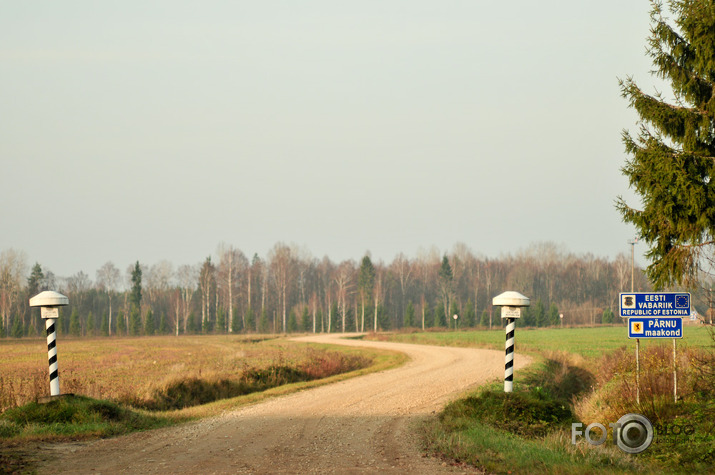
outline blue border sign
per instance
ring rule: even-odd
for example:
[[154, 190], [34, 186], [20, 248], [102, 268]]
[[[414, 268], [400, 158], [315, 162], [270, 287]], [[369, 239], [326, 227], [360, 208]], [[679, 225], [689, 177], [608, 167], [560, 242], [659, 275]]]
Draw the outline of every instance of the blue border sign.
[[619, 305], [620, 311], [620, 316], [624, 318], [641, 317], [689, 317], [691, 312], [691, 293], [683, 292], [649, 293], [639, 292], [632, 292], [630, 293], [620, 293]]
[[671, 317], [669, 318], [629, 318], [628, 322], [628, 337], [632, 339], [635, 338], [683, 338], [683, 321], [681, 317]]

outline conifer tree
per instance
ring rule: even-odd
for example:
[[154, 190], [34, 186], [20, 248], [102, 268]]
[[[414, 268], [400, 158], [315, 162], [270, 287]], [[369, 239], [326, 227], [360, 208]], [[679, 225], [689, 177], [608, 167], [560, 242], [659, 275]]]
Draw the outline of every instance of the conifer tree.
[[11, 330], [11, 333], [14, 338], [22, 338], [24, 333], [23, 328], [22, 320], [19, 316], [15, 316]]
[[463, 326], [469, 328], [476, 326], [476, 313], [473, 302], [469, 298], [464, 308]]
[[309, 313], [309, 310], [307, 306], [303, 306], [303, 311], [301, 317], [301, 330], [305, 332], [309, 331], [311, 327], [311, 321]]
[[452, 289], [453, 273], [447, 255], [444, 255], [439, 272], [439, 281], [440, 295], [442, 299], [442, 307], [439, 318], [436, 314], [435, 317], [435, 326], [447, 326], [447, 318], [451, 318], [452, 315], [448, 315], [452, 296]]
[[137, 261], [132, 271], [131, 276], [132, 286], [130, 296], [130, 302], [139, 309], [141, 308], [142, 294], [142, 271], [139, 262]]
[[269, 319], [267, 313], [265, 309], [261, 310], [261, 315], [259, 321], [259, 332], [262, 333], [268, 333], [270, 330], [270, 324]]
[[548, 322], [547, 321], [547, 317], [545, 307], [540, 297], [536, 302], [533, 308], [533, 324], [539, 327], [543, 327], [547, 326]]
[[127, 330], [126, 325], [126, 321], [122, 312], [119, 312], [117, 316], [116, 323], [116, 328], [117, 334], [122, 335], [126, 334]]
[[90, 311], [87, 316], [86, 333], [89, 336], [94, 336], [95, 330], [95, 321], [93, 313]]
[[643, 203], [642, 209], [631, 208], [621, 197], [617, 201], [617, 206], [625, 221], [634, 224], [638, 234], [648, 245], [647, 256], [651, 261], [646, 273], [657, 289], [671, 284], [692, 282], [696, 277], [704, 258], [712, 258], [715, 241], [715, 93], [715, 0], [672, 0], [669, 4], [670, 19], [659, 2], [652, 2], [651, 29], [647, 51], [655, 66], [654, 74], [669, 83], [675, 98], [672, 104], [659, 93], [649, 95], [642, 91], [630, 77], [620, 82], [622, 94], [639, 115], [639, 132], [636, 138], [624, 130], [623, 137], [626, 151], [630, 156], [622, 170]]
[[144, 335], [153, 335], [155, 331], [155, 327], [154, 314], [150, 308], [145, 315], [144, 326]]
[[548, 313], [548, 320], [550, 325], [556, 326], [560, 325], [560, 315], [557, 307], [553, 302], [550, 306]]
[[166, 313], [162, 312], [160, 316], [159, 325], [159, 334], [167, 334], [171, 332], [171, 330]]
[[196, 317], [193, 312], [190, 312], [190, 313], [187, 320], [187, 333], [196, 333], [197, 330]]
[[297, 331], [298, 327], [296, 315], [294, 311], [291, 311], [289, 315], [287, 326], [287, 332], [289, 333], [293, 333]]
[[135, 336], [140, 335], [141, 331], [141, 318], [139, 310], [136, 306], [132, 306], [129, 317], [129, 328], [128, 330], [130, 335]]
[[416, 318], [414, 305], [413, 305], [412, 301], [409, 301], [404, 318], [404, 326], [409, 328], [415, 326], [415, 318]]
[[70, 316], [70, 320], [69, 329], [70, 334], [74, 336], [80, 336], [81, 332], [80, 321], [78, 309], [74, 307]]
[[218, 334], [219, 333], [224, 333], [226, 328], [226, 314], [224, 309], [223, 308], [219, 308], [217, 314], [216, 325]]
[[[238, 310], [235, 307], [232, 312], [232, 319], [230, 323], [232, 333], [239, 333], [244, 330], [243, 324], [243, 320], [239, 314]], [[252, 329], [253, 323], [254, 318], [249, 308], [250, 315], [246, 314], [245, 319], [246, 325], [246, 329]]]
[[[256, 322], [255, 321], [255, 317], [252, 308], [248, 307], [245, 318], [246, 322], [246, 331], [250, 332], [254, 331]], [[232, 322], [232, 328], [234, 333], [237, 333], [239, 331], [240, 319], [237, 315], [237, 311], [234, 311], [234, 322]]]
[[[448, 317], [451, 322], [448, 322], [448, 326], [452, 327], [456, 329], [457, 327], [458, 320], [460, 316], [459, 314], [460, 312], [456, 301], [453, 300], [451, 304], [450, 311]], [[454, 315], [458, 315], [458, 319], [457, 320], [453, 319]]]
[[487, 310], [485, 309], [482, 313], [480, 321], [480, 326], [482, 326], [488, 328], [490, 323], [489, 318], [489, 314]]
[[373, 290], [375, 279], [375, 269], [370, 259], [369, 255], [365, 255], [362, 260], [359, 273], [358, 284], [361, 306], [361, 311], [360, 330], [364, 332], [365, 314], [365, 308], [367, 303], [368, 305]]

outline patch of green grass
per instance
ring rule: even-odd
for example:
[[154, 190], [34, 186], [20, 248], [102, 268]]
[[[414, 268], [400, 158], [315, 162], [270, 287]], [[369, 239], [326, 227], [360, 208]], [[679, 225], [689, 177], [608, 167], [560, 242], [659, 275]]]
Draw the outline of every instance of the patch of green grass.
[[[580, 355], [587, 358], [599, 356], [609, 351], [625, 346], [635, 346], [635, 342], [628, 339], [626, 325], [612, 326], [532, 329], [528, 328], [517, 328], [515, 335], [516, 351], [538, 352], [547, 350], [556, 351], [563, 351]], [[505, 339], [504, 328], [493, 330], [473, 330], [469, 331], [397, 333], [379, 337], [399, 342], [438, 345], [442, 346], [483, 347], [503, 350]], [[702, 325], [685, 325], [684, 336], [678, 343], [703, 348], [710, 344], [710, 338], [707, 327]], [[672, 344], [671, 339], [660, 341], [656, 339], [641, 339], [641, 348], [644, 349], [654, 345]]]
[[552, 433], [544, 439], [531, 439], [522, 437], [475, 420], [468, 425], [456, 430], [448, 430], [438, 421], [433, 420], [425, 426], [425, 434], [428, 441], [428, 449], [447, 458], [474, 466], [488, 473], [518, 473], [531, 474], [535, 473], [556, 474], [587, 474], [601, 471], [609, 473], [628, 473], [641, 472], [646, 470], [638, 460], [627, 457], [617, 449], [610, 447], [596, 447], [594, 451], [589, 449], [583, 450], [583, 446], [572, 446], [569, 439], [562, 433]]
[[570, 428], [575, 419], [567, 403], [551, 398], [541, 387], [529, 392], [506, 393], [498, 390], [487, 390], [449, 404], [439, 416], [440, 420], [447, 430], [462, 430], [468, 428], [473, 421], [477, 420], [496, 428], [518, 435], [529, 437], [545, 436], [550, 430]]
[[101, 437], [113, 436], [139, 430], [146, 430], [167, 425], [171, 422], [166, 418], [132, 410], [109, 401], [97, 400], [82, 396], [66, 395], [45, 404], [32, 402], [22, 406], [10, 409], [0, 415], [0, 437], [5, 438], [41, 439], [50, 438], [55, 439], [64, 437], [68, 438]]

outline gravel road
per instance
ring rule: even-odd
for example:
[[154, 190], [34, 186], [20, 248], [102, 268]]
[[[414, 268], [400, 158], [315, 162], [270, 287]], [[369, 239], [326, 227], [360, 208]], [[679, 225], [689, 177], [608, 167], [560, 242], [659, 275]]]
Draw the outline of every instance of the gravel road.
[[[342, 335], [332, 334], [297, 338], [298, 341], [326, 343], [396, 350], [407, 354], [411, 361], [398, 368], [351, 379], [275, 398], [193, 423], [111, 439], [54, 446], [38, 473], [135, 474], [160, 473], [184, 474], [275, 473], [451, 473], [462, 471], [437, 459], [424, 456], [419, 447], [420, 442], [414, 431], [414, 423], [438, 410], [461, 392], [495, 378], [503, 377], [504, 355], [502, 351], [443, 347], [338, 339]], [[525, 356], [517, 354], [516, 369], [528, 363]]]

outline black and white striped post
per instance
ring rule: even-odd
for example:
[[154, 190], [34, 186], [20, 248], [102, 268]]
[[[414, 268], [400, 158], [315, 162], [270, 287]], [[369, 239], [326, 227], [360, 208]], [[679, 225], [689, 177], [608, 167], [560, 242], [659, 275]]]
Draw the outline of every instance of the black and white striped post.
[[30, 299], [30, 307], [41, 307], [41, 316], [45, 321], [47, 339], [50, 385], [50, 393], [51, 397], [60, 396], [59, 376], [57, 358], [56, 335], [56, 321], [59, 316], [59, 307], [68, 305], [68, 298], [60, 293], [53, 291], [44, 291]]
[[515, 341], [515, 327], [516, 319], [520, 318], [521, 314], [521, 308], [530, 306], [530, 299], [517, 292], [511, 291], [507, 291], [493, 298], [493, 306], [501, 306], [501, 318], [506, 320], [505, 366], [504, 391], [508, 393], [513, 391], [513, 384]]

